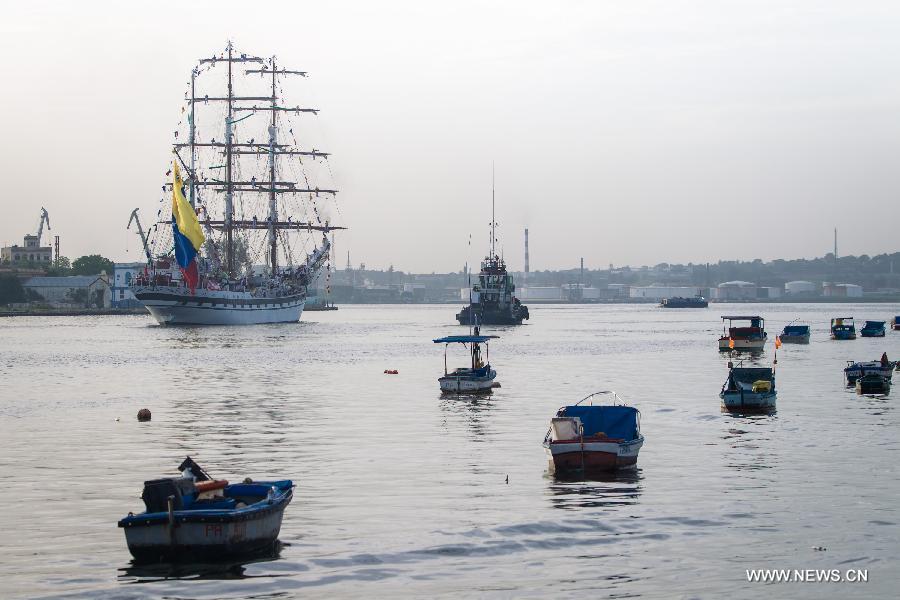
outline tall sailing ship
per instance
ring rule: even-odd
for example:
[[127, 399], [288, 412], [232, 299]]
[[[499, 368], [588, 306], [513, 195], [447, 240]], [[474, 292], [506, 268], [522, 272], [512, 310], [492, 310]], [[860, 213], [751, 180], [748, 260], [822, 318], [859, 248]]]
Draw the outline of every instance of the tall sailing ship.
[[[317, 183], [329, 176], [328, 153], [299, 143], [308, 139], [305, 119], [319, 110], [286, 104], [283, 88], [287, 79], [306, 76], [306, 72], [286, 69], [274, 57], [264, 58], [237, 52], [230, 42], [223, 53], [199, 61], [192, 73], [173, 147], [174, 159], [156, 224], [146, 233], [137, 221], [148, 264], [146, 270], [132, 281], [133, 294], [161, 324], [255, 324], [299, 321], [308, 291], [323, 267], [330, 268], [331, 232], [341, 229], [328, 221], [337, 190]], [[169, 219], [166, 201], [171, 200], [172, 213]]]

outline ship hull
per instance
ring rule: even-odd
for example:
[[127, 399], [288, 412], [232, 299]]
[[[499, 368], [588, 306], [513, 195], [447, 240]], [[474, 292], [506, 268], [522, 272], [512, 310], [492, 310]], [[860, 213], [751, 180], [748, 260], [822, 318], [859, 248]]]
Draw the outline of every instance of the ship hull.
[[460, 325], [518, 325], [522, 324], [523, 319], [528, 319], [528, 315], [527, 310], [521, 310], [509, 309], [505, 310], [495, 309], [480, 309], [475, 305], [470, 305], [463, 308], [456, 316]]
[[157, 288], [137, 288], [133, 290], [136, 297], [160, 324], [169, 326], [190, 325], [243, 325], [296, 322], [300, 319], [305, 303], [305, 297], [300, 295], [266, 298], [256, 298], [245, 292], [233, 292], [198, 290], [193, 296], [180, 288]]

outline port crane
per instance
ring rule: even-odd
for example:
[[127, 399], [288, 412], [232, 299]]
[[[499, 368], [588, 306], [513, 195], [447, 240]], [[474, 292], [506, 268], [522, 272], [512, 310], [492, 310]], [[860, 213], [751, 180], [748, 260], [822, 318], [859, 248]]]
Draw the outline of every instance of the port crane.
[[152, 262], [151, 252], [148, 243], [148, 238], [140, 222], [138, 213], [139, 209], [135, 208], [132, 212], [126, 229], [130, 229], [132, 222], [136, 223], [137, 232], [141, 240], [144, 252], [147, 258], [148, 262]]
[[48, 212], [43, 206], [41, 210], [39, 225], [37, 232], [37, 243], [38, 247], [41, 247], [41, 239], [43, 231], [44, 225], [46, 222], [47, 231], [51, 230]]

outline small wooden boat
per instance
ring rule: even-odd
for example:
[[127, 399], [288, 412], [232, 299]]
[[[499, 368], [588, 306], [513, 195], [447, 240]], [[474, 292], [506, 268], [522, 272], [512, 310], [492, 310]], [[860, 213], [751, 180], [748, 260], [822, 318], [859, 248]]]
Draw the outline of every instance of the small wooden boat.
[[746, 412], [759, 411], [763, 412], [773, 410], [776, 404], [777, 392], [775, 385], [775, 376], [774, 369], [766, 367], [735, 367], [729, 362], [729, 375], [720, 393], [723, 408], [729, 411]]
[[861, 362], [847, 361], [847, 365], [844, 369], [844, 373], [847, 386], [854, 386], [858, 379], [867, 375], [873, 374], [891, 381], [893, 372], [896, 366], [900, 365], [900, 361], [889, 361], [885, 352], [880, 360]]
[[189, 457], [178, 467], [183, 476], [146, 481], [142, 495], [146, 510], [138, 514], [130, 513], [118, 522], [118, 527], [123, 528], [129, 550], [136, 562], [195, 562], [217, 560], [269, 551], [275, 547], [280, 530], [283, 514], [293, 495], [293, 483], [289, 480], [252, 482], [249, 478], [240, 484], [230, 484], [224, 480], [214, 480]]
[[843, 317], [841, 318], [833, 318], [831, 321], [831, 339], [836, 340], [852, 340], [856, 339], [856, 330], [853, 317]]
[[792, 322], [785, 326], [779, 338], [782, 343], [803, 344], [808, 344], [810, 341], [810, 326], [807, 324], [795, 324]]
[[860, 331], [860, 337], [885, 337], [886, 333], [886, 321], [879, 321], [867, 320]]
[[[764, 329], [764, 319], [759, 316], [722, 316], [723, 324], [723, 333], [718, 342], [720, 351], [759, 351], [764, 348], [767, 338], [767, 334]], [[734, 327], [733, 321], [748, 321], [750, 326]], [[726, 326], [724, 321], [728, 322]]]
[[[542, 443], [547, 453], [551, 472], [559, 475], [590, 472], [604, 472], [634, 468], [644, 439], [640, 431], [640, 413], [636, 408], [616, 403], [621, 401], [614, 391], [603, 391], [589, 395], [574, 405], [561, 407], [551, 421], [551, 425]], [[612, 398], [613, 404], [603, 405], [593, 405], [596, 397]]]
[[887, 394], [890, 392], [891, 380], [874, 373], [870, 373], [858, 378], [855, 384], [856, 390], [858, 394]]
[[[432, 340], [436, 343], [445, 343], [444, 357], [445, 371], [444, 375], [438, 379], [442, 392], [461, 393], [484, 393], [499, 385], [495, 380], [497, 373], [491, 367], [489, 360], [489, 340], [499, 338], [495, 335], [480, 335], [479, 327], [475, 327], [474, 335], [448, 336]], [[471, 361], [471, 366], [448, 371], [447, 360], [447, 349], [451, 343], [460, 343], [467, 347]], [[482, 359], [481, 344], [485, 345], [484, 361]]]

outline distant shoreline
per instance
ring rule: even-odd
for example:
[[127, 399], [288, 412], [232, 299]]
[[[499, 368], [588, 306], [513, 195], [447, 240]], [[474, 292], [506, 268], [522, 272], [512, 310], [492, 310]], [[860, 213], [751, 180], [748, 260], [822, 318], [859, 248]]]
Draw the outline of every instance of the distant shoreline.
[[0, 310], [0, 317], [32, 316], [85, 316], [108, 315], [131, 315], [150, 314], [142, 307], [140, 308], [120, 308], [90, 309], [32, 309], [10, 310]]

